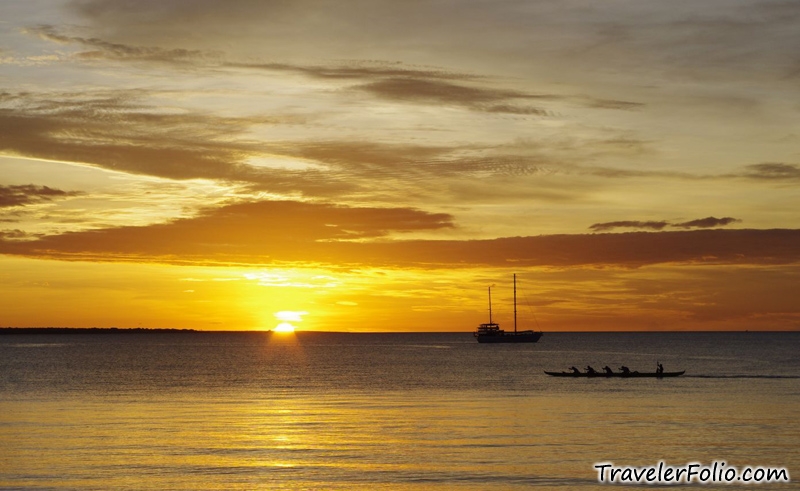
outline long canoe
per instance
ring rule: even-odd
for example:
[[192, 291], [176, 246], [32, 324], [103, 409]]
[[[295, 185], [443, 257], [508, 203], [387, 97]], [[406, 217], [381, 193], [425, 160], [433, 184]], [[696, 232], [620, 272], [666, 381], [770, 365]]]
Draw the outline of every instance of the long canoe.
[[547, 375], [559, 377], [586, 378], [643, 378], [648, 377], [652, 378], [675, 377], [685, 374], [685, 369], [684, 371], [674, 372], [664, 372], [660, 373], [652, 372], [631, 372], [627, 373], [617, 372], [608, 374], [604, 372], [588, 373], [583, 372], [579, 373], [569, 372], [561, 371], [563, 372], [544, 371]]

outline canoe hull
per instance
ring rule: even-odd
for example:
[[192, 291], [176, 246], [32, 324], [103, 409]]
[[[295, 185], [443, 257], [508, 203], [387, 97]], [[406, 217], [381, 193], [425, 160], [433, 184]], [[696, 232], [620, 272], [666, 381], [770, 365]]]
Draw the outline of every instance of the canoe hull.
[[592, 374], [588, 373], [559, 372], [545, 371], [547, 375], [558, 377], [577, 378], [656, 378], [675, 377], [685, 374], [685, 369], [684, 371], [674, 372], [665, 372], [661, 373], [649, 372], [645, 372], [615, 373], [609, 374], [602, 372]]

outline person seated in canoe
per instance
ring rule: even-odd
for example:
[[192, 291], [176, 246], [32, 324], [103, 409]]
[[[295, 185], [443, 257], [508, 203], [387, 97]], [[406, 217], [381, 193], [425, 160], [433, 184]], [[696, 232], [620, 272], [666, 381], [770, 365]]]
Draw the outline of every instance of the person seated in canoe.
[[613, 370], [608, 366], [606, 366], [602, 369], [604, 370], [606, 374], [610, 375], [613, 374]]
[[657, 364], [657, 368], [656, 373], [659, 374], [663, 374], [664, 371], [663, 366], [662, 364], [658, 363]]
[[575, 366], [571, 366], [570, 369], [574, 374], [580, 374], [580, 371]]
[[631, 373], [629, 368], [626, 366], [621, 366], [620, 369], [623, 374], [627, 374], [626, 375]]
[[593, 367], [589, 366], [586, 367], [586, 372], [591, 375], [593, 375], [597, 373], [595, 369]]

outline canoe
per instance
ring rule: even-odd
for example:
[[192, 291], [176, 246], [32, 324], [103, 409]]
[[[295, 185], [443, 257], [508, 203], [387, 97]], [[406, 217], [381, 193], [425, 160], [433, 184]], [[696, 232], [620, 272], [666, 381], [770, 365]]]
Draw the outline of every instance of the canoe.
[[631, 372], [627, 373], [617, 372], [609, 374], [604, 372], [597, 372], [592, 374], [583, 372], [579, 373], [569, 372], [561, 371], [563, 372], [544, 371], [547, 375], [559, 377], [586, 378], [645, 378], [647, 377], [652, 378], [675, 377], [685, 374], [685, 369], [684, 371], [674, 372], [664, 372], [660, 373], [652, 372]]

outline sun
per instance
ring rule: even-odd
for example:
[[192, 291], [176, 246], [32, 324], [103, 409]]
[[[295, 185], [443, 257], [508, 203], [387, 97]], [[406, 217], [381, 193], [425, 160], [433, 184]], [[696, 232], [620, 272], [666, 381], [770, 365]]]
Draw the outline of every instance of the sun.
[[274, 332], [285, 333], [291, 333], [295, 331], [295, 326], [287, 322], [282, 322], [284, 323], [281, 323], [273, 329]]
[[295, 332], [296, 328], [292, 322], [301, 322], [304, 315], [309, 313], [305, 311], [292, 311], [287, 310], [274, 313], [275, 318], [281, 322], [271, 331], [282, 333], [291, 333]]

